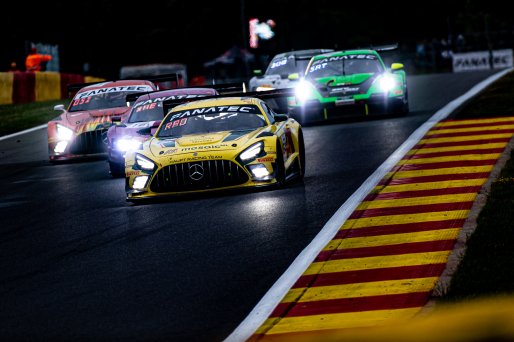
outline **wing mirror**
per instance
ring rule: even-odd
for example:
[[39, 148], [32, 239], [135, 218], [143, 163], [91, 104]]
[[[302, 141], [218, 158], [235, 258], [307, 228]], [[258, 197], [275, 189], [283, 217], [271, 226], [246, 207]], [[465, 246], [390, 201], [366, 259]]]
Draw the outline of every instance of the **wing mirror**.
[[401, 63], [392, 63], [391, 68], [392, 71], [400, 70], [404, 68], [404, 65]]
[[286, 114], [277, 114], [277, 113], [273, 115], [274, 119], [278, 122], [282, 122], [285, 121], [289, 119], [289, 116]]
[[300, 78], [298, 73], [291, 73], [293, 74], [289, 74], [288, 77], [289, 80], [298, 80]]
[[63, 104], [59, 104], [54, 106], [54, 110], [59, 111], [63, 111], [64, 113], [65, 109]]

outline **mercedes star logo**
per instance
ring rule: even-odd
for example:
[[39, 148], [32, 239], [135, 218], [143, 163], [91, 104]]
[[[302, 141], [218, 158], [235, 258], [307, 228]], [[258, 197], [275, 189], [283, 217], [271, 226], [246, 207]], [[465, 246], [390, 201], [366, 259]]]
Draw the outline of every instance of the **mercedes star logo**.
[[204, 174], [204, 170], [202, 166], [199, 164], [193, 164], [189, 166], [189, 175], [191, 179], [197, 181], [203, 178]]

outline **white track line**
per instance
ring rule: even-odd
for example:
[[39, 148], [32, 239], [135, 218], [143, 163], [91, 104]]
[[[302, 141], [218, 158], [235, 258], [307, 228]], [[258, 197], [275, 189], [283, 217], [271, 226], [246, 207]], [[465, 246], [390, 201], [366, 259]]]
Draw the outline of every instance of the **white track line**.
[[0, 141], [15, 137], [21, 135], [28, 133], [48, 127], [47, 126], [47, 124], [43, 124], [43, 125], [38, 126], [28, 129], [15, 133], [8, 135], [0, 137]]
[[438, 111], [426, 122], [415, 131], [411, 135], [346, 201], [329, 220], [309, 245], [305, 248], [264, 296], [250, 313], [241, 323], [224, 341], [229, 342], [237, 342], [246, 341], [263, 323], [282, 299], [319, 253], [334, 236], [349, 216], [361, 202], [364, 198], [405, 154], [417, 144], [430, 128], [445, 118], [458, 107], [481, 91], [489, 85], [514, 69], [510, 68], [493, 75], [476, 85], [466, 93], [452, 101]]

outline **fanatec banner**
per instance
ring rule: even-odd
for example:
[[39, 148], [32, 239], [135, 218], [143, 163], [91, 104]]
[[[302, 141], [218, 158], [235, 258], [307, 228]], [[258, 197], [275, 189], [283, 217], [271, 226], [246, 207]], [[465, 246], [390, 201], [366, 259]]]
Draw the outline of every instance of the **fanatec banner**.
[[[478, 52], [459, 53], [453, 54], [452, 60], [453, 64], [453, 72], [458, 72], [490, 69], [489, 51], [476, 51]], [[513, 67], [513, 49], [505, 49], [503, 50], [496, 50], [492, 51], [492, 62], [494, 69]]]

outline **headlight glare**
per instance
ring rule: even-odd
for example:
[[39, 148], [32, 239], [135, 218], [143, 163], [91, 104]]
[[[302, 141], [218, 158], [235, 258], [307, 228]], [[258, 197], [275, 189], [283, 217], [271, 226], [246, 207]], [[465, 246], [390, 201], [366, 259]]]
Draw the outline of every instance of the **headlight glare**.
[[122, 152], [133, 151], [139, 149], [142, 144], [139, 140], [129, 139], [123, 138], [118, 140], [115, 143], [115, 148]]
[[387, 75], [387, 74], [381, 77], [378, 82], [379, 82], [379, 86], [381, 91], [386, 92], [388, 92], [392, 90], [392, 89], [396, 87], [396, 80], [391, 75]]
[[146, 170], [153, 170], [155, 166], [155, 164], [149, 159], [141, 155], [137, 154], [136, 155], [136, 163], [141, 169]]
[[240, 154], [240, 159], [245, 162], [253, 159], [257, 157], [263, 150], [263, 142], [261, 141], [249, 147], [244, 151]]
[[149, 176], [139, 176], [135, 178], [133, 184], [133, 188], [139, 190], [143, 190], [145, 187]]
[[73, 136], [73, 130], [70, 129], [64, 126], [57, 124], [56, 127], [57, 132], [57, 136], [58, 140], [66, 140], [66, 141], [70, 140]]
[[295, 89], [295, 94], [297, 98], [300, 102], [304, 102], [309, 98], [311, 97], [312, 93], [312, 85], [307, 81], [302, 79], [298, 84]]

